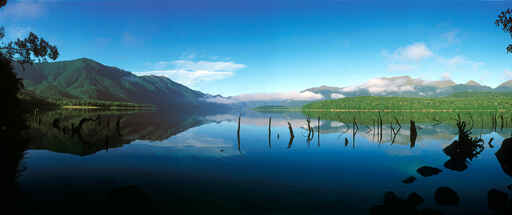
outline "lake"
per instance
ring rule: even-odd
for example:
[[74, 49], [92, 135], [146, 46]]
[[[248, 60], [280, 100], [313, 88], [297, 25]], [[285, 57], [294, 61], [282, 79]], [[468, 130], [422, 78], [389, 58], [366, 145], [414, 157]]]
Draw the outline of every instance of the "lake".
[[[411, 145], [411, 130], [409, 122], [384, 122], [381, 129], [375, 123], [357, 124], [357, 119], [328, 120], [311, 118], [309, 130], [306, 116], [298, 112], [283, 112], [265, 113], [244, 110], [240, 116], [240, 129], [237, 133], [239, 112], [192, 116], [155, 112], [117, 113], [57, 111], [32, 124], [33, 129], [29, 133], [32, 138], [21, 164], [22, 169], [18, 182], [25, 199], [27, 211], [34, 213], [42, 212], [65, 213], [123, 212], [158, 213], [166, 214], [180, 212], [198, 213], [273, 214], [367, 214], [378, 205], [392, 205], [407, 208], [413, 211], [428, 208], [448, 214], [491, 214], [499, 209], [489, 205], [488, 192], [493, 188], [510, 196], [511, 191], [507, 188], [512, 182], [512, 177], [508, 167], [498, 161], [496, 154], [505, 139], [510, 137], [512, 129], [498, 126], [484, 128], [475, 121], [471, 136], [484, 140], [468, 153], [448, 153], [443, 150], [459, 138], [459, 130], [455, 123], [455, 113], [451, 122], [416, 122], [417, 136]], [[454, 203], [437, 201], [435, 193], [439, 187], [447, 187], [454, 191], [459, 200]], [[438, 168], [441, 173], [427, 177], [421, 176], [416, 170], [423, 166]], [[413, 204], [405, 199], [414, 191], [425, 201], [420, 204]], [[91, 119], [83, 123], [80, 134], [73, 134], [72, 130], [85, 118]], [[412, 175], [417, 179], [410, 183], [402, 182]], [[288, 121], [292, 127], [294, 138], [290, 134]], [[269, 135], [269, 116], [271, 121]]]

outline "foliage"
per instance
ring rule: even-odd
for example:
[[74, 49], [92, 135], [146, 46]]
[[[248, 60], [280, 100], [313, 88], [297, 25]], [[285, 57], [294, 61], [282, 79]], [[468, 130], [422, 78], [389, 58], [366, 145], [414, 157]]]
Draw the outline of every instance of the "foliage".
[[380, 97], [372, 96], [352, 97], [333, 100], [327, 100], [310, 103], [303, 106], [303, 110], [314, 111], [314, 110], [321, 111], [428, 111], [445, 111], [449, 112], [466, 111], [497, 111], [512, 110], [512, 100], [508, 93], [481, 93], [473, 95], [466, 93], [462, 93], [447, 97], [435, 98], [419, 98], [397, 97]]
[[67, 100], [96, 100], [142, 104], [165, 105], [180, 103], [184, 103], [189, 104], [198, 103], [204, 95], [200, 92], [192, 90], [165, 77], [151, 76], [137, 76], [132, 73], [113, 67], [107, 66], [86, 58], [82, 58], [76, 60], [55, 62], [53, 63], [42, 63], [26, 66], [24, 73], [19, 66], [15, 66], [19, 75], [23, 78], [26, 88], [45, 98], [63, 98]]
[[[496, 26], [500, 28], [505, 32], [510, 34], [511, 38], [512, 36], [512, 10], [510, 9], [500, 12], [497, 19], [495, 21]], [[512, 53], [512, 44], [509, 44], [506, 49], [508, 53]]]
[[431, 123], [435, 124], [440, 123], [455, 124], [458, 114], [467, 121], [470, 122], [472, 127], [487, 128], [498, 128], [512, 124], [512, 116], [510, 112], [512, 109], [512, 93], [489, 93], [457, 93], [447, 97], [435, 98], [417, 98], [395, 97], [372, 97], [374, 96], [344, 98], [335, 100], [328, 100], [315, 102], [305, 105], [302, 110], [304, 114], [313, 117], [351, 123], [353, 119], [357, 119], [359, 124], [370, 125], [375, 124], [380, 111], [384, 123], [396, 123], [397, 120], [401, 123], [408, 123], [410, 119], [420, 123]]

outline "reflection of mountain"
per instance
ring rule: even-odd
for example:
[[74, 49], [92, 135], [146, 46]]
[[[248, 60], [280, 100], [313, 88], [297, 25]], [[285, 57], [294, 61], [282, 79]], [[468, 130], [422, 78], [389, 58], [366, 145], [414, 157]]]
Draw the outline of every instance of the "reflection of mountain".
[[[182, 132], [190, 128], [200, 125], [207, 122], [200, 117], [194, 116], [184, 117], [166, 113], [152, 112], [139, 112], [135, 113], [117, 112], [79, 111], [54, 111], [42, 115], [40, 123], [36, 122], [32, 122], [32, 128], [27, 133], [35, 138], [28, 147], [32, 149], [44, 149], [56, 152], [74, 154], [83, 156], [93, 154], [99, 151], [119, 147], [130, 143], [135, 140], [163, 140]], [[84, 123], [79, 133], [72, 133], [72, 127], [76, 128], [83, 119], [92, 119]], [[118, 120], [120, 126], [117, 128]]]
[[[268, 126], [268, 118], [272, 116], [272, 127], [276, 126], [287, 127], [287, 122], [291, 123], [294, 129], [300, 129], [307, 130], [307, 126], [306, 117], [300, 112], [268, 113], [249, 111], [242, 114], [241, 123], [245, 125], [264, 126]], [[450, 143], [457, 137], [458, 131], [456, 125], [435, 123], [417, 123], [418, 132], [417, 142], [421, 142], [426, 140]], [[352, 135], [353, 118], [345, 117], [341, 121], [325, 120], [320, 120], [320, 134], [330, 134], [335, 133]], [[379, 142], [378, 130], [373, 125], [359, 124], [359, 129], [357, 133], [357, 137], [362, 137], [370, 141]], [[410, 123], [402, 123], [400, 130], [395, 138], [394, 144], [406, 145], [410, 144]], [[473, 136], [482, 135], [492, 133], [501, 136], [506, 136], [512, 132], [511, 128], [494, 131], [487, 129], [473, 129]], [[235, 122], [237, 119], [237, 115], [230, 114], [208, 115], [207, 119], [213, 121], [230, 121]], [[393, 137], [392, 130], [389, 123], [384, 123], [382, 129], [382, 142], [392, 142]], [[317, 132], [317, 118], [311, 118], [311, 127]], [[395, 131], [399, 128], [395, 122], [393, 125]]]

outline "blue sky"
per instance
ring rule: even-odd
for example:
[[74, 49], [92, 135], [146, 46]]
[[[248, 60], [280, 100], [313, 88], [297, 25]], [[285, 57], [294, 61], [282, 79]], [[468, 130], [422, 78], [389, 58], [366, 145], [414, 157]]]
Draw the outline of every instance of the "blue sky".
[[155, 74], [167, 76], [192, 88], [212, 94], [232, 95], [261, 92], [295, 92], [311, 87], [325, 85], [342, 87], [360, 84], [372, 78], [406, 75], [427, 80], [451, 79], [458, 83], [474, 80], [493, 87], [512, 78], [512, 55], [506, 53], [505, 48], [512, 39], [493, 24], [498, 12], [512, 6], [511, 0], [395, 1], [347, 0], [215, 0], [162, 1], [108, 0], [27, 0], [17, 1], [9, 0], [5, 8], [0, 9], [0, 25], [5, 27], [9, 40], [24, 35], [31, 31], [38, 33], [59, 47], [61, 54], [60, 60], [68, 60], [85, 57], [138, 74]]

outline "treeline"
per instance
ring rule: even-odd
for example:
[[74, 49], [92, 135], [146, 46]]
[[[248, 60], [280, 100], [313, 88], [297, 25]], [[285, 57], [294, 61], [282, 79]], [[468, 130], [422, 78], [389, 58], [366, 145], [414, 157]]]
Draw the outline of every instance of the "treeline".
[[29, 91], [24, 91], [18, 95], [23, 102], [25, 106], [32, 107], [41, 107], [54, 108], [66, 106], [90, 107], [103, 108], [154, 108], [152, 105], [138, 104], [126, 102], [111, 101], [107, 101], [90, 99], [72, 99], [61, 97], [41, 97]]
[[303, 106], [303, 110], [310, 111], [499, 111], [512, 110], [512, 97], [496, 94], [491, 95], [485, 94], [478, 94], [474, 96], [467, 96], [461, 93], [461, 95], [437, 98], [419, 98], [397, 97], [384, 97], [370, 96], [352, 97], [333, 100], [327, 100], [310, 103]]

